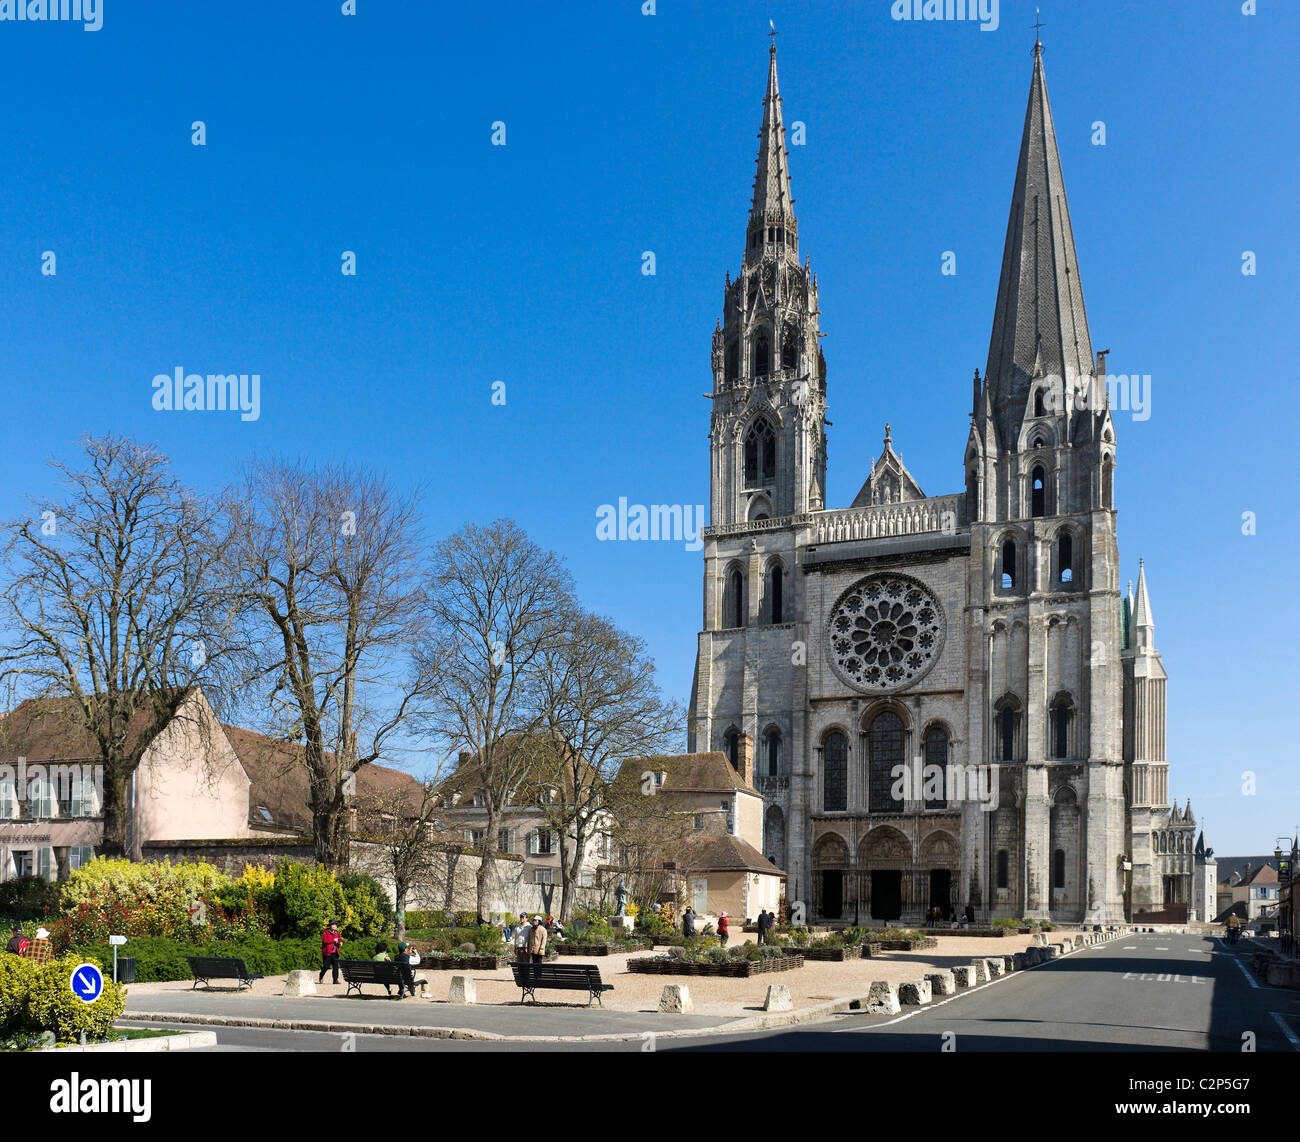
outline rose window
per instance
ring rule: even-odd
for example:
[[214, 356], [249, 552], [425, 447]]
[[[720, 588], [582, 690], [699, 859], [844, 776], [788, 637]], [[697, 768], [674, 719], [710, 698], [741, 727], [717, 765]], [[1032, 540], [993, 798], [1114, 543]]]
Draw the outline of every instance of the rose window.
[[942, 610], [931, 591], [921, 583], [903, 576], [885, 575], [864, 580], [843, 593], [832, 611], [828, 628], [829, 659], [839, 676], [859, 690], [880, 692], [903, 688], [922, 678], [934, 664], [942, 647], [944, 632]]

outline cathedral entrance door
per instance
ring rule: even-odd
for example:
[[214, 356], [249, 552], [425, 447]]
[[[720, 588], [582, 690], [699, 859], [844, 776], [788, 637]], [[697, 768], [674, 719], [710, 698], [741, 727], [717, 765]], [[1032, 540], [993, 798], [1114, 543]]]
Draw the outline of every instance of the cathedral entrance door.
[[951, 901], [950, 891], [951, 873], [948, 869], [931, 869], [930, 874], [930, 896], [929, 905], [931, 909], [938, 908], [942, 917], [948, 918]]
[[897, 870], [872, 870], [871, 875], [871, 916], [875, 919], [891, 920], [900, 918], [902, 913], [902, 872]]
[[822, 902], [821, 909], [822, 917], [828, 919], [837, 919], [841, 917], [843, 908], [843, 873], [839, 870], [827, 870], [822, 872]]

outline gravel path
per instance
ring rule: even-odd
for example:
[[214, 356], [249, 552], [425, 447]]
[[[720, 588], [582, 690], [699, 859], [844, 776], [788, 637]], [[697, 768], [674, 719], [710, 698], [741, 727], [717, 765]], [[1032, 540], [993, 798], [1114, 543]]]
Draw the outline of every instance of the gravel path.
[[[1012, 935], [1001, 938], [940, 937], [937, 948], [912, 953], [886, 952], [881, 957], [838, 963], [806, 960], [803, 968], [740, 979], [632, 974], [626, 970], [628, 958], [652, 954], [646, 951], [588, 959], [566, 956], [562, 963], [596, 963], [604, 980], [614, 984], [614, 990], [604, 996], [604, 1007], [617, 1011], [655, 1011], [665, 983], [683, 983], [689, 986], [697, 1014], [740, 1018], [761, 1010], [769, 984], [780, 983], [789, 986], [794, 1007], [798, 1009], [837, 999], [864, 995], [875, 980], [899, 983], [917, 979], [929, 972], [969, 963], [972, 959], [1013, 954], [1030, 946], [1030, 936]], [[474, 979], [479, 1004], [504, 1005], [518, 1002], [519, 992], [508, 969], [467, 972]], [[452, 971], [426, 971], [419, 967], [415, 972], [430, 979], [428, 1007], [445, 1007]], [[190, 991], [191, 981], [130, 984], [130, 993], [136, 1004], [146, 995]], [[256, 986], [260, 995], [283, 995], [285, 976], [261, 980]], [[328, 981], [318, 986], [321, 997], [343, 996], [347, 988], [342, 984], [335, 986]], [[568, 1003], [567, 992], [544, 992], [550, 1002]], [[335, 1018], [338, 1008], [330, 1003], [321, 1018]], [[402, 1000], [403, 1007], [421, 1004], [418, 998]], [[1049, 933], [1052, 942], [1071, 933]], [[571, 1002], [583, 1005], [576, 992]], [[372, 985], [367, 992], [380, 990]]]

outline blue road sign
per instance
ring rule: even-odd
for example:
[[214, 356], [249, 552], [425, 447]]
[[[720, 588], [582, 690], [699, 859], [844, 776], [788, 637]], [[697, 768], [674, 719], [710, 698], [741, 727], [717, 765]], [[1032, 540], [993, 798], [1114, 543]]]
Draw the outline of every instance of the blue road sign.
[[93, 964], [83, 963], [75, 968], [71, 976], [70, 987], [73, 993], [86, 1004], [92, 1004], [99, 998], [103, 991], [104, 982], [101, 970]]

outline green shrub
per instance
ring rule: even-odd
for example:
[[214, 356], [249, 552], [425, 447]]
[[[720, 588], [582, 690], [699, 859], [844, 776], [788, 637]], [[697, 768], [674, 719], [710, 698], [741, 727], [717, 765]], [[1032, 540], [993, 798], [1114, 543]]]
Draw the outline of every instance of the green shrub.
[[346, 906], [345, 916], [339, 918], [345, 935], [372, 936], [390, 932], [394, 927], [395, 915], [392, 902], [386, 890], [370, 875], [360, 872], [348, 872], [338, 876], [338, 882], [342, 889]]
[[309, 865], [286, 859], [277, 867], [270, 901], [274, 934], [281, 937], [306, 938], [319, 935], [332, 919], [338, 921], [345, 937], [367, 934], [345, 926], [347, 906], [342, 887], [331, 871], [319, 865]]
[[408, 931], [413, 930], [423, 930], [450, 927], [450, 919], [447, 912], [440, 910], [406, 910], [406, 923]]
[[30, 990], [25, 1020], [28, 1029], [35, 1031], [51, 1031], [59, 1042], [77, 1042], [84, 1031], [88, 1043], [104, 1041], [108, 1036], [114, 1021], [122, 1016], [125, 1006], [126, 990], [105, 975], [102, 995], [92, 1004], [85, 1003], [72, 992], [69, 983], [72, 972], [83, 961], [73, 956], [66, 956], [37, 968]]
[[0, 915], [16, 920], [44, 918], [59, 908], [60, 886], [39, 876], [23, 876], [0, 882]]
[[22, 1030], [28, 996], [35, 978], [36, 968], [32, 961], [25, 957], [9, 954], [0, 954], [0, 1036], [7, 1036]]

